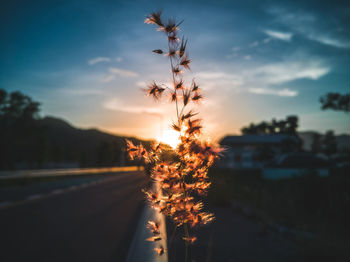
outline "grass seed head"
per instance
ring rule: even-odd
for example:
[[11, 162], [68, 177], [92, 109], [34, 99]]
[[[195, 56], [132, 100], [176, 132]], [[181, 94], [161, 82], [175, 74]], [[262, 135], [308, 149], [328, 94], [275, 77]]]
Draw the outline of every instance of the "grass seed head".
[[[214, 215], [203, 211], [203, 202], [195, 202], [194, 196], [205, 196], [211, 184], [206, 174], [216, 158], [220, 156], [222, 149], [208, 142], [202, 142], [200, 138], [202, 126], [201, 119], [192, 119], [197, 113], [187, 108], [191, 105], [196, 106], [203, 98], [198, 85], [193, 79], [190, 87], [187, 88], [182, 77], [183, 69], [190, 70], [191, 61], [188, 57], [187, 42], [186, 37], [179, 37], [179, 27], [183, 21], [177, 23], [175, 19], [165, 20], [161, 18], [162, 12], [155, 12], [146, 17], [145, 23], [157, 25], [157, 30], [165, 33], [168, 46], [167, 50], [158, 49], [152, 50], [156, 54], [164, 54], [169, 58], [171, 74], [172, 88], [152, 82], [145, 90], [146, 94], [159, 101], [165, 92], [170, 102], [175, 102], [177, 119], [171, 126], [179, 134], [180, 142], [174, 150], [175, 158], [171, 161], [163, 161], [161, 157], [162, 150], [159, 143], [152, 146], [149, 151], [141, 145], [135, 145], [131, 140], [126, 140], [127, 151], [130, 159], [141, 159], [155, 166], [151, 170], [151, 178], [161, 185], [156, 193], [148, 190], [143, 191], [151, 207], [168, 216], [178, 228], [183, 225], [194, 227], [205, 225], [214, 220]], [[161, 240], [159, 224], [153, 221], [148, 221], [147, 227], [153, 235], [146, 240], [156, 242]], [[188, 244], [193, 244], [198, 238], [188, 235], [182, 239]], [[161, 246], [154, 249], [158, 255], [164, 254], [165, 249]]]

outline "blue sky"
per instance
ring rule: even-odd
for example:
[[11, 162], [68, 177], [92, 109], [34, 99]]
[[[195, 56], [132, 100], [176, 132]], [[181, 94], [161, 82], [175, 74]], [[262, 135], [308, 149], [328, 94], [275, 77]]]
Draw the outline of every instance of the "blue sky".
[[195, 77], [204, 90], [206, 99], [200, 107], [207, 128], [206, 132], [215, 139], [227, 134], [239, 133], [241, 127], [250, 123], [274, 118], [281, 119], [289, 115], [298, 115], [300, 120], [300, 130], [317, 130], [323, 132], [331, 128], [338, 133], [350, 133], [350, 115], [345, 113], [320, 110], [319, 97], [328, 92], [347, 93], [350, 89], [350, 4], [345, 1], [163, 1], [8, 1], [0, 10], [1, 54], [0, 87], [10, 91], [19, 90], [42, 102], [42, 115], [52, 115], [63, 118], [80, 128], [96, 127], [113, 133], [134, 135], [142, 137], [155, 137], [159, 131], [159, 116], [164, 115], [164, 129], [168, 122], [175, 117], [173, 108], [165, 103], [155, 103], [150, 99], [145, 98], [140, 89], [153, 80], [169, 81], [168, 60], [152, 54], [151, 50], [165, 47], [166, 39], [151, 26], [143, 23], [145, 16], [153, 10], [162, 9], [165, 16], [176, 17], [185, 20], [180, 31], [188, 37], [188, 50], [193, 63], [188, 78]]

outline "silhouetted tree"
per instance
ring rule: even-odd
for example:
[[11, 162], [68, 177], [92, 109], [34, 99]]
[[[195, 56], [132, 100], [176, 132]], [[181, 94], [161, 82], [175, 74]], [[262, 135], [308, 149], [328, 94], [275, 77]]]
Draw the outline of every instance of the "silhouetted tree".
[[4, 89], [0, 89], [0, 116], [3, 112], [3, 109], [5, 105], [6, 105], [7, 93]]
[[251, 134], [257, 134], [257, 127], [252, 123], [247, 127], [243, 127], [241, 130], [242, 133], [246, 135]]
[[256, 134], [260, 135], [273, 134], [287, 134], [295, 136], [297, 135], [298, 121], [298, 117], [296, 116], [289, 116], [284, 120], [280, 120], [278, 121], [274, 119], [270, 122], [263, 121], [257, 124], [252, 123], [248, 126], [241, 129], [241, 132], [246, 135], [249, 134]]
[[318, 133], [313, 133], [312, 136], [312, 138], [311, 151], [316, 154], [322, 152], [322, 144], [321, 135]]
[[274, 119], [272, 119], [272, 121], [267, 127], [269, 135], [270, 134], [275, 134], [276, 132], [276, 127], [277, 129], [276, 122], [278, 122]]
[[323, 152], [329, 157], [331, 156], [337, 152], [337, 145], [335, 136], [333, 131], [332, 130], [328, 130], [330, 131], [327, 131], [323, 139]]
[[278, 121], [277, 120], [276, 124], [278, 132], [276, 133], [283, 134], [287, 131], [285, 131], [286, 129], [286, 121], [282, 120]]
[[342, 95], [338, 93], [327, 93], [327, 94], [321, 97], [320, 100], [320, 101], [322, 105], [321, 107], [323, 111], [324, 110], [330, 109], [338, 111], [350, 112], [350, 94], [346, 94]]
[[264, 121], [262, 122], [257, 125], [258, 133], [259, 134], [267, 134], [268, 132], [268, 126], [267, 122]]
[[0, 117], [10, 119], [37, 119], [40, 108], [40, 103], [33, 101], [30, 97], [25, 95], [18, 91], [13, 92], [9, 94], [3, 89], [0, 89]]
[[298, 117], [296, 116], [288, 116], [286, 120], [286, 123], [287, 125], [285, 133], [291, 135], [296, 135], [297, 130], [298, 126]]
[[0, 168], [14, 168], [16, 162], [17, 163], [26, 162], [39, 165], [43, 163], [44, 159], [43, 155], [46, 151], [45, 147], [46, 143], [43, 137], [43, 130], [37, 125], [36, 120], [38, 116], [40, 104], [34, 101], [29, 97], [17, 91], [8, 94], [5, 89], [0, 89], [0, 155]]

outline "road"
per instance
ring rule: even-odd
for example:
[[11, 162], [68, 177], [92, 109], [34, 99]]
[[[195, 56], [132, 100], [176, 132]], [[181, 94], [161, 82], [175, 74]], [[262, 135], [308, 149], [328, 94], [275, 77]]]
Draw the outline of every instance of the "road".
[[68, 190], [62, 190], [58, 193], [46, 194], [37, 198], [28, 198], [10, 206], [0, 208], [0, 261], [4, 262], [31, 261], [53, 261], [77, 262], [82, 261], [96, 261], [100, 262], [107, 261], [124, 261], [132, 238], [143, 201], [143, 195], [140, 189], [146, 186], [148, 181], [147, 177], [140, 172], [128, 172], [117, 174], [84, 187], [75, 187]]

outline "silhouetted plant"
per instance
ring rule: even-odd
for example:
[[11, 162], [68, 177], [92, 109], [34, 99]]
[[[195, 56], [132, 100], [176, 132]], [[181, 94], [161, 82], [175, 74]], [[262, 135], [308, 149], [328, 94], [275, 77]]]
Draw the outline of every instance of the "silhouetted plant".
[[[188, 246], [196, 241], [196, 236], [190, 234], [189, 229], [207, 224], [214, 219], [214, 214], [203, 212], [203, 202], [195, 200], [196, 196], [205, 196], [211, 183], [207, 175], [208, 170], [213, 163], [215, 158], [219, 157], [222, 150], [221, 148], [208, 142], [204, 142], [201, 138], [202, 123], [200, 118], [193, 118], [198, 114], [189, 106], [194, 106], [203, 99], [202, 93], [198, 84], [193, 79], [190, 85], [186, 84], [183, 78], [184, 72], [190, 69], [191, 61], [188, 56], [187, 47], [187, 39], [178, 37], [178, 30], [181, 23], [171, 19], [166, 21], [161, 18], [161, 12], [155, 12], [146, 18], [144, 23], [156, 25], [158, 31], [164, 32], [167, 38], [168, 46], [167, 50], [157, 49], [152, 51], [157, 54], [166, 56], [170, 60], [171, 78], [172, 86], [168, 86], [154, 82], [148, 85], [145, 92], [156, 100], [162, 99], [166, 94], [170, 102], [175, 104], [177, 120], [172, 124], [172, 128], [178, 132], [180, 142], [174, 150], [177, 157], [172, 161], [161, 161], [159, 157], [163, 147], [158, 143], [148, 152], [143, 145], [134, 145], [131, 141], [127, 141], [128, 152], [131, 159], [140, 158], [149, 163], [155, 163], [150, 177], [160, 185], [158, 192], [143, 190], [152, 207], [172, 219], [176, 226], [184, 228], [184, 239], [186, 247], [186, 253], [185, 262], [188, 258]], [[146, 240], [153, 241], [159, 241], [161, 237], [159, 224], [150, 220], [148, 226], [153, 236]], [[165, 253], [164, 247], [160, 246], [154, 249], [160, 255]]]

